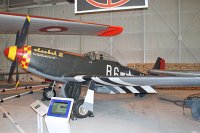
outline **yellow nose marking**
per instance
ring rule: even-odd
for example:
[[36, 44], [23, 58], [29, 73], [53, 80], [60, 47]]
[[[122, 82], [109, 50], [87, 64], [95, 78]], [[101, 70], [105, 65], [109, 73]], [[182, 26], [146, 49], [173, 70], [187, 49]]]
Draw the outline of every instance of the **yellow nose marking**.
[[14, 61], [16, 56], [17, 48], [16, 46], [11, 46], [10, 48], [9, 46], [9, 51], [8, 58]]

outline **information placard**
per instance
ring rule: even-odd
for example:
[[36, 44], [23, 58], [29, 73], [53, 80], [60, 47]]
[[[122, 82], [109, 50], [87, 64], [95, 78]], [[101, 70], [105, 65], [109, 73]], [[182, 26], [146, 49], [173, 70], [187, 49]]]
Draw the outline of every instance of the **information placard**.
[[30, 105], [33, 110], [37, 112], [36, 113], [40, 115], [41, 117], [45, 115], [45, 113], [46, 115], [48, 111], [48, 107], [40, 101], [38, 100], [34, 102]]

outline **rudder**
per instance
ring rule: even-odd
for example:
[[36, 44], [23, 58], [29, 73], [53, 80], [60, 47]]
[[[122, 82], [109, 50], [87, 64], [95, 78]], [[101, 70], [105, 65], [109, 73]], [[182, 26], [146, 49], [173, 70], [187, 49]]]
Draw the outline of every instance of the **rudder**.
[[165, 70], [165, 60], [160, 57], [158, 57], [153, 67], [153, 69], [164, 70]]

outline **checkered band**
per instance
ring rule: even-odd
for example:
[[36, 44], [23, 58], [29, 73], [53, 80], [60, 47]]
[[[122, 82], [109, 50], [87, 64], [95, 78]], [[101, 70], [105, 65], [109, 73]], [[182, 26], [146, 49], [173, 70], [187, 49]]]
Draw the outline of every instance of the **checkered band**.
[[21, 64], [20, 62], [22, 68], [27, 69], [30, 62], [31, 56], [31, 46], [24, 46], [23, 49], [24, 52], [21, 60]]

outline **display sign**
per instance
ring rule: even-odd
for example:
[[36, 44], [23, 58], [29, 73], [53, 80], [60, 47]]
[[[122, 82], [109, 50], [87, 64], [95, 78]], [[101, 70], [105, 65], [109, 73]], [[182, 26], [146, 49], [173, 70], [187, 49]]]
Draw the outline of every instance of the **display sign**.
[[47, 114], [48, 109], [49, 108], [40, 101], [38, 100], [34, 102], [30, 105], [33, 110], [39, 115], [42, 117], [43, 116]]
[[51, 110], [52, 114], [66, 115], [66, 114], [68, 103], [66, 103], [54, 102], [53, 106], [52, 107], [52, 112]]
[[50, 102], [48, 112], [45, 118], [46, 125], [49, 132], [50, 133], [71, 133], [69, 122], [70, 117], [72, 109], [73, 103], [74, 103], [74, 99], [70, 98], [64, 98], [56, 97], [52, 97]]
[[148, 0], [75, 0], [75, 13], [80, 13], [97, 12], [104, 11], [119, 10], [132, 9], [143, 8], [147, 8], [148, 6]]
[[49, 109], [47, 115], [48, 116], [59, 117], [63, 117], [68, 118], [70, 115], [70, 111], [72, 110], [70, 110], [72, 106], [72, 104], [73, 104], [71, 100], [67, 99], [68, 100], [64, 99], [60, 98], [61, 99], [56, 98], [52, 98], [51, 103], [50, 101]]

